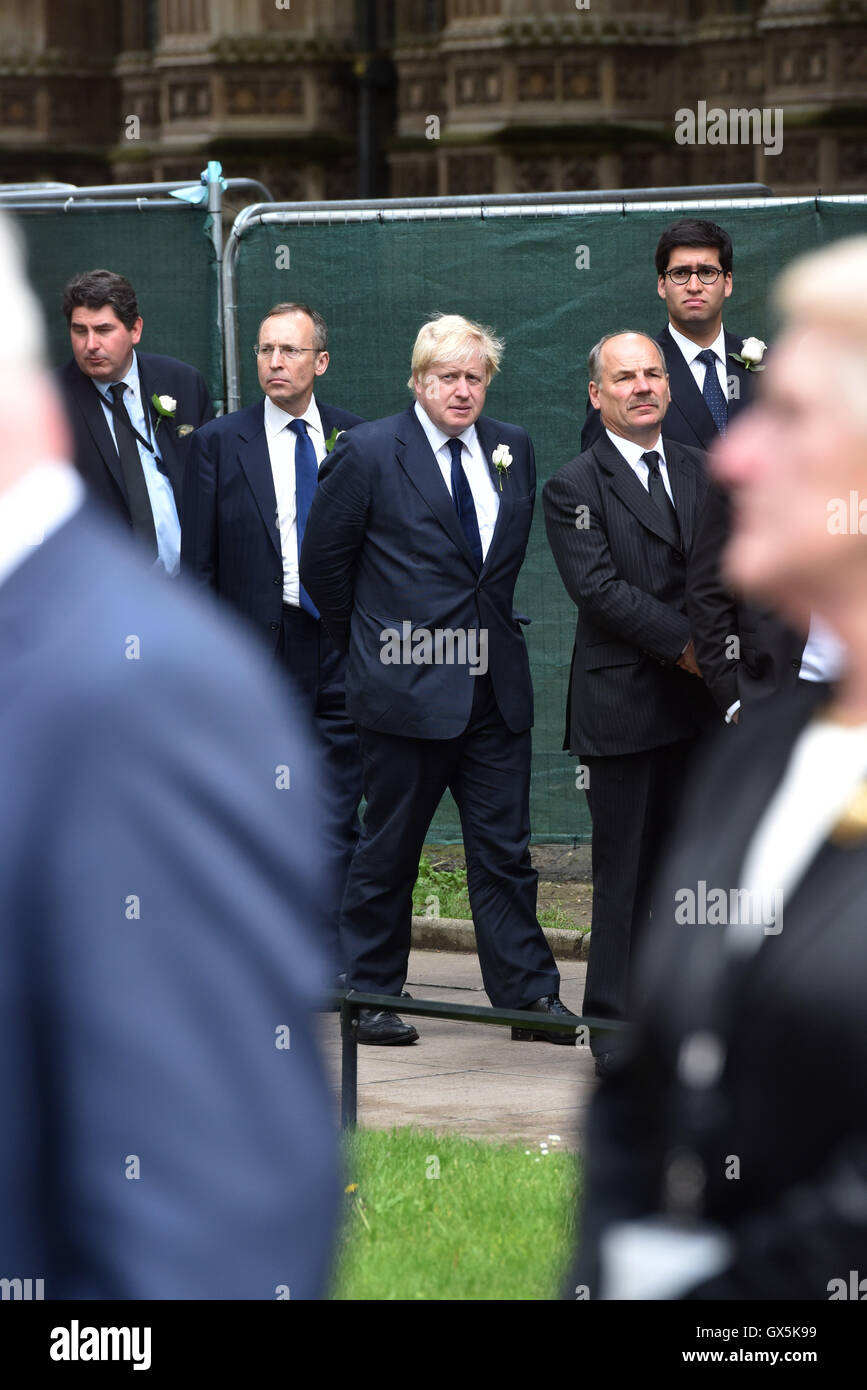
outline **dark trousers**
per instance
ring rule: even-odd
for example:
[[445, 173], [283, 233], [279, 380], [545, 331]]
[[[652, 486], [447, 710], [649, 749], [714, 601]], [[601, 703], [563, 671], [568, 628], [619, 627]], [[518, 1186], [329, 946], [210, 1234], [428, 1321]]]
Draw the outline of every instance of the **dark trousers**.
[[300, 608], [283, 605], [280, 640], [275, 654], [280, 664], [291, 674], [296, 692], [312, 716], [324, 757], [325, 781], [322, 791], [324, 818], [322, 853], [328, 888], [329, 949], [336, 975], [346, 969], [339, 936], [340, 908], [348, 872], [360, 830], [358, 812], [362, 788], [361, 763], [356, 726], [345, 713], [345, 658], [335, 647], [324, 625]]
[[355, 990], [399, 995], [406, 979], [411, 933], [412, 894], [425, 837], [446, 787], [450, 789], [459, 809], [466, 857], [468, 886], [483, 982], [493, 1006], [521, 1007], [559, 989], [559, 973], [536, 916], [537, 875], [530, 862], [529, 843], [530, 733], [512, 734], [499, 713], [489, 676], [475, 677], [473, 706], [467, 728], [456, 739], [434, 740], [398, 736], [359, 729], [366, 808], [363, 829], [350, 869], [341, 916], [341, 934], [347, 961], [348, 983]]
[[[592, 854], [593, 900], [591, 940], [582, 1013], [591, 1017], [628, 1018], [630, 963], [650, 920], [653, 880], [659, 868], [663, 850], [679, 806], [694, 738], [637, 753], [606, 757], [581, 757], [588, 770], [587, 796], [592, 822]], [[606, 1051], [613, 1044], [600, 1034], [590, 1045], [594, 1052]]]

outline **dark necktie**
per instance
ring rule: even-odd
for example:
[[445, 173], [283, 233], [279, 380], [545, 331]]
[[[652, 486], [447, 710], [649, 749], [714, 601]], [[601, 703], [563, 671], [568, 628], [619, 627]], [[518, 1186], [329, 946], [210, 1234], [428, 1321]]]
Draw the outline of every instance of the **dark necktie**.
[[703, 386], [703, 397], [714, 421], [716, 428], [720, 435], [725, 435], [727, 424], [727, 403], [723, 392], [720, 386], [716, 367], [717, 361], [715, 353], [709, 347], [698, 354], [696, 360], [704, 364], [706, 369]]
[[673, 525], [675, 534], [679, 540], [680, 534], [676, 511], [665, 487], [659, 468], [660, 454], [655, 451], [649, 451], [642, 454], [642, 460], [647, 464], [649, 472], [649, 491], [651, 499], [665, 519]]
[[[299, 559], [306, 525], [318, 481], [318, 469], [314, 447], [303, 420], [297, 418], [290, 421], [289, 428], [296, 436], [295, 454], [296, 506], [296, 520], [297, 540]], [[320, 616], [318, 610], [301, 582], [299, 576], [299, 605], [317, 620]]]
[[133, 426], [123, 401], [126, 385], [122, 382], [111, 384], [109, 388], [112, 398], [111, 408], [115, 423], [115, 437], [129, 506], [133, 532], [148, 546], [155, 560], [158, 556], [158, 548], [152, 508]]
[[451, 455], [451, 479], [452, 495], [462, 529], [478, 568], [482, 567], [482, 547], [476, 512], [471, 490], [462, 463], [462, 442], [454, 438], [449, 440], [448, 445]]

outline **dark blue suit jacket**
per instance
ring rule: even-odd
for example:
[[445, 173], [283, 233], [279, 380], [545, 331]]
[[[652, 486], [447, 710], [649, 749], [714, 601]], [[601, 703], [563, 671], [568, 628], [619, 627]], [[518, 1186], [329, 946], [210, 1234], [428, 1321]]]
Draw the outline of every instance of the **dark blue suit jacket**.
[[[662, 347], [669, 376], [671, 402], [662, 423], [662, 436], [692, 448], [707, 450], [719, 435], [709, 410], [679, 347], [672, 337], [667, 324], [655, 339]], [[751, 401], [754, 385], [754, 374], [733, 360], [729, 354], [727, 361], [727, 374], [732, 389], [727, 409], [729, 421]], [[581, 452], [591, 447], [604, 433], [599, 413], [589, 403], [581, 437]], [[744, 340], [725, 331], [726, 354], [741, 351]]]
[[[211, 588], [234, 605], [259, 630], [273, 652], [280, 634], [283, 587], [282, 551], [277, 523], [277, 504], [265, 430], [264, 400], [214, 421], [194, 436], [185, 491], [185, 516], [182, 537], [182, 567], [197, 583]], [[326, 438], [336, 429], [345, 431], [360, 423], [362, 417], [316, 401]]]
[[[145, 561], [87, 504], [0, 584], [0, 1101], [0, 1263], [4, 1277], [44, 1278], [46, 1299], [276, 1299], [278, 1286], [290, 1286], [292, 1299], [325, 1296], [339, 1197], [332, 1105], [309, 1018], [324, 985], [318, 765], [308, 724], [270, 680], [256, 644], [177, 585], [151, 575]], [[289, 765], [292, 791], [279, 787], [277, 769]]]
[[[499, 512], [487, 558], [478, 573], [441, 470], [412, 407], [400, 414], [359, 426], [340, 439], [321, 475], [302, 546], [301, 576], [337, 646], [347, 652], [346, 712], [361, 726], [403, 736], [444, 739], [459, 736], [469, 721], [475, 684], [469, 661], [383, 664], [383, 632], [410, 623], [412, 629], [486, 632], [488, 665], [499, 710], [513, 733], [532, 726], [533, 702], [528, 656], [520, 620], [513, 610], [514, 588], [527, 545], [535, 496], [535, 465], [531, 441], [523, 428], [481, 416], [475, 426], [499, 496]], [[508, 444], [514, 462], [501, 480], [490, 459], [498, 444]]]
[[[680, 446], [663, 435], [667, 468], [676, 506], [680, 535], [670, 533], [659, 510], [618, 450], [604, 434], [595, 446], [564, 465], [544, 486], [543, 501], [548, 537], [563, 583], [579, 611], [567, 702], [566, 749], [583, 756], [605, 756], [639, 752], [691, 737], [718, 716], [703, 681], [677, 667], [676, 662], [691, 635], [686, 609], [686, 560], [708, 484], [702, 452]], [[576, 524], [586, 517], [587, 527]]]
[[[172, 357], [136, 351], [139, 368], [143, 402], [149, 406], [153, 427], [159, 422], [157, 439], [163, 463], [163, 471], [171, 482], [180, 520], [183, 526], [183, 486], [192, 433], [178, 433], [187, 424], [195, 430], [214, 418], [214, 410], [204, 379], [196, 369]], [[62, 395], [73, 434], [74, 462], [94, 495], [115, 514], [131, 526], [129, 506], [118, 453], [97, 391], [92, 381], [79, 368], [73, 358], [54, 374]], [[178, 403], [173, 420], [159, 417], [152, 404], [153, 394], [172, 396]]]

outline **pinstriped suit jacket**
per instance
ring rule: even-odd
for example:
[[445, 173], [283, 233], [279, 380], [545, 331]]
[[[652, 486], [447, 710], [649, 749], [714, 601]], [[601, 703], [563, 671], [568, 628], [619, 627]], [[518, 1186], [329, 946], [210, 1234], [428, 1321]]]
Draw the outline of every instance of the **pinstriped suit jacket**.
[[675, 666], [690, 636], [685, 599], [686, 558], [708, 484], [702, 452], [664, 438], [665, 456], [681, 534], [675, 538], [647, 492], [606, 434], [595, 445], [562, 467], [544, 486], [543, 502], [548, 538], [563, 582], [579, 610], [568, 696], [565, 747], [580, 756], [604, 756], [638, 752], [693, 736], [718, 715], [702, 681]]

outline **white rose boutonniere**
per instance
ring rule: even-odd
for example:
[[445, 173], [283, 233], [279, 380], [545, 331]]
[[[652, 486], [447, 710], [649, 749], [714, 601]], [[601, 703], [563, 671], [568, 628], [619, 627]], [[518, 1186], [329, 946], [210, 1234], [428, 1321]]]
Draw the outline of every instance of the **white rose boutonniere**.
[[502, 492], [503, 484], [503, 478], [507, 473], [513, 461], [511, 453], [507, 445], [503, 444], [499, 444], [494, 450], [492, 456], [492, 460], [497, 470], [499, 481], [499, 488]]
[[177, 409], [177, 401], [169, 395], [159, 395], [154, 393], [151, 398], [154, 407], [158, 416], [155, 426], [155, 432], [158, 428], [161, 418], [173, 418]]
[[744, 339], [740, 354], [732, 352], [728, 355], [751, 371], [757, 371], [764, 370], [764, 366], [761, 365], [762, 359], [768, 345], [754, 336]]

